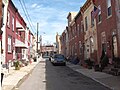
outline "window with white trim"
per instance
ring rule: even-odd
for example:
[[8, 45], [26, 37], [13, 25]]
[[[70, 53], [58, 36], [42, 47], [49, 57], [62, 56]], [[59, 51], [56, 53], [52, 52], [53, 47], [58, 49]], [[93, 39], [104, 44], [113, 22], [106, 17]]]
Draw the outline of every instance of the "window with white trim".
[[108, 16], [112, 15], [112, 11], [111, 4], [111, 0], [107, 0], [107, 14]]
[[4, 22], [3, 24], [4, 18], [4, 5], [2, 3], [2, 18], [1, 23], [3, 27]]
[[12, 29], [14, 32], [14, 17], [12, 17]]
[[12, 46], [11, 43], [12, 45], [12, 37], [10, 36], [8, 36], [8, 52], [11, 52], [12, 51], [12, 47], [11, 49]]
[[101, 6], [99, 4], [98, 9], [100, 10], [98, 14], [98, 22], [101, 22], [102, 21], [101, 10]]
[[8, 10], [7, 19], [7, 24], [9, 28], [10, 26], [10, 12]]

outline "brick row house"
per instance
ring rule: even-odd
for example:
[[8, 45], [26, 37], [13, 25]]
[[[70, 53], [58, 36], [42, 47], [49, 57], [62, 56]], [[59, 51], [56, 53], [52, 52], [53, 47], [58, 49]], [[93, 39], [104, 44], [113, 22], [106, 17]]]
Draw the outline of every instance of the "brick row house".
[[[13, 66], [14, 59], [15, 60], [21, 60], [28, 61], [30, 60], [30, 56], [33, 56], [34, 56], [33, 53], [35, 54], [35, 52], [32, 47], [33, 47], [34, 36], [30, 30], [27, 26], [26, 22], [24, 20], [11, 0], [3, 0], [3, 21], [2, 32], [3, 30], [2, 39], [2, 43], [1, 45], [2, 51], [1, 55], [2, 59], [1, 59], [4, 65], [5, 64], [7, 66]], [[32, 53], [33, 54], [32, 55], [30, 54]], [[29, 52], [31, 51], [31, 53]]]
[[[107, 0], [103, 1], [97, 0], [87, 0], [85, 3], [80, 9], [78, 13], [74, 12], [69, 12], [68, 17], [67, 15], [68, 25], [68, 29], [66, 33], [65, 34], [65, 30], [62, 34], [60, 38], [61, 38], [61, 51], [65, 51], [61, 54], [67, 55], [64, 52], [67, 52], [69, 57], [73, 57], [77, 56], [79, 58], [80, 62], [81, 65], [85, 65], [85, 60], [89, 59], [95, 63], [95, 64], [99, 64], [100, 62], [101, 56], [103, 51], [107, 56], [109, 60], [109, 64], [110, 62], [111, 64], [115, 57], [116, 58], [120, 58], [120, 0]], [[65, 39], [68, 38], [68, 42], [69, 42], [67, 47], [68, 49], [68, 51], [66, 51], [66, 43]], [[67, 37], [66, 37], [66, 34], [68, 34]], [[66, 38], [64, 38], [65, 36]]]

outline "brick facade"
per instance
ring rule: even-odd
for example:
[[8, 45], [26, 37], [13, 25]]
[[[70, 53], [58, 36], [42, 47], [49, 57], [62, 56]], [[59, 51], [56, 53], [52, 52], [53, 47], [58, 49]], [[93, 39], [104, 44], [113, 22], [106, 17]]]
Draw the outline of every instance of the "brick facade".
[[[110, 0], [109, 5], [107, 1], [108, 0], [103, 1], [99, 0], [87, 0], [83, 6], [81, 7], [79, 12], [77, 13], [70, 12], [67, 17], [68, 21], [68, 31], [69, 53], [68, 55], [73, 57], [77, 55], [77, 57], [79, 57], [80, 61], [82, 58], [82, 64], [83, 64], [85, 59], [89, 58], [95, 62], [95, 64], [99, 64], [102, 53], [103, 50], [111, 61], [112, 59], [113, 61], [114, 57], [120, 57], [120, 5], [119, 7], [120, 3], [118, 0]], [[94, 8], [96, 8], [99, 10], [96, 16], [93, 16], [93, 12]], [[65, 47], [65, 45], [66, 44], [62, 45], [63, 52], [64, 51], [66, 46]], [[62, 38], [64, 38], [64, 31], [61, 37]], [[86, 20], [87, 20], [87, 24], [86, 25]], [[62, 44], [64, 43], [62, 42], [61, 42]], [[64, 42], [65, 44], [65, 40]], [[87, 19], [86, 18], [87, 16]]]
[[82, 17], [83, 19], [81, 12], [82, 11], [79, 11], [75, 18], [76, 28], [77, 42], [76, 41], [77, 45], [77, 55], [82, 65], [83, 63], [84, 65], [84, 30], [83, 21]]
[[[5, 52], [6, 56], [5, 54], [6, 58], [4, 59], [6, 59], [6, 63], [13, 61], [13, 50], [16, 50], [14, 48], [16, 47], [12, 47], [15, 45], [13, 45], [15, 42], [15, 32], [14, 34], [15, 30], [16, 25], [15, 27], [15, 25], [16, 21], [15, 23], [16, 19], [15, 21], [16, 13], [16, 9], [12, 2], [10, 1], [12, 0], [10, 0], [8, 6], [7, 20], [6, 31], [6, 41], [5, 39], [6, 43], [5, 41], [6, 51], [5, 50], [6, 54]], [[14, 26], [12, 25], [13, 21], [12, 22], [13, 19], [14, 17]], [[8, 43], [12, 45], [10, 46], [9, 48]], [[10, 50], [8, 49], [11, 48]], [[13, 30], [14, 28], [14, 32]]]
[[102, 54], [102, 50], [104, 49], [104, 50], [109, 58], [109, 59], [113, 59], [113, 57], [118, 57], [118, 53], [119, 49], [117, 46], [118, 46], [118, 41], [117, 26], [116, 18], [115, 5], [115, 0], [111, 0], [111, 5], [112, 13], [109, 17], [107, 14], [108, 14], [107, 9], [107, 1], [102, 2], [99, 0], [97, 0], [95, 3], [96, 6], [99, 6], [100, 4], [101, 8], [101, 15], [102, 19], [100, 23], [98, 20], [98, 17], [96, 17], [97, 33], [98, 49], [98, 55], [99, 61]]

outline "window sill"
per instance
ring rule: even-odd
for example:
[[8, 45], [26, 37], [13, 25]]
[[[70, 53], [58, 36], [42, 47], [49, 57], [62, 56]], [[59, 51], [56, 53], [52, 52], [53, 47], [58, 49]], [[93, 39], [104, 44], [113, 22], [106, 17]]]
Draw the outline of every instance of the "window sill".
[[97, 23], [99, 24], [98, 25], [102, 23], [102, 21], [101, 21]]
[[10, 30], [10, 26], [7, 25], [7, 29], [8, 27]]
[[91, 29], [92, 28], [96, 25], [91, 25]]
[[8, 51], [8, 54], [12, 54], [12, 52], [10, 51]]
[[108, 18], [107, 19], [111, 18], [113, 16], [111, 15], [106, 17]]

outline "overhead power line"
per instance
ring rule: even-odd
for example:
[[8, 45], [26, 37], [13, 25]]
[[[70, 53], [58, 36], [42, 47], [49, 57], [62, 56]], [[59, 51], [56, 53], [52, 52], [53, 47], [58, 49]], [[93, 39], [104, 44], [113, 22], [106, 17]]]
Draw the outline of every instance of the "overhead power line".
[[35, 33], [34, 30], [36, 30], [33, 25], [32, 22], [32, 21], [29, 15], [26, 7], [24, 1], [23, 2], [20, 0], [19, 1], [20, 3], [24, 13], [29, 24], [33, 33]]
[[30, 20], [33, 27], [34, 30], [35, 28], [33, 24], [30, 16], [26, 7], [24, 0], [22, 0], [25, 7], [25, 9], [29, 19]]

